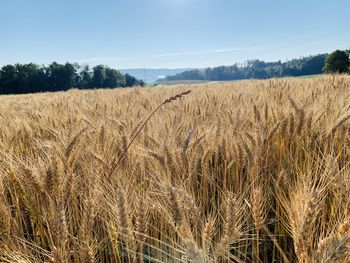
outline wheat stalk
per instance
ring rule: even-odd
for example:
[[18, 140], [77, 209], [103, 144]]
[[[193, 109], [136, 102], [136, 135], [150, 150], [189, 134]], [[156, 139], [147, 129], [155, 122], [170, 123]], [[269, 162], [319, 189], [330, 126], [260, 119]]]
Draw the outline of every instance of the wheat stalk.
[[153, 111], [146, 119], [138, 130], [133, 137], [129, 143], [125, 148], [121, 155], [115, 164], [112, 168], [108, 175], [108, 177], [111, 177], [120, 162], [126, 154], [128, 150], [132, 144], [135, 140], [139, 133], [140, 133], [147, 123], [158, 110], [163, 106], [187, 95], [192, 91], [190, 90], [183, 92], [175, 95], [167, 99], [157, 106]]

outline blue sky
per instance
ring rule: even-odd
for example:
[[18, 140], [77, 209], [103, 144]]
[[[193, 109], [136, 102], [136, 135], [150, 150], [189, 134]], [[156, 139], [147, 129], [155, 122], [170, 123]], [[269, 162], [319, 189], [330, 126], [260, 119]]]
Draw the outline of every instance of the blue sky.
[[250, 59], [282, 60], [341, 49], [350, 48], [350, 1], [344, 0], [181, 0], [0, 0], [0, 65], [6, 64], [34, 62], [40, 64], [47, 64], [53, 61], [87, 63], [91, 65], [104, 64], [116, 68], [152, 68], [201, 67], [232, 64]]

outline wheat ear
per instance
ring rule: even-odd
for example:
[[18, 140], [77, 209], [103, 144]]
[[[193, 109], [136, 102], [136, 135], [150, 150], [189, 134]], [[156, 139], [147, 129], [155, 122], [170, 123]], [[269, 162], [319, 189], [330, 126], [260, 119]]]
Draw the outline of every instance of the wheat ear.
[[118, 160], [112, 168], [109, 174], [108, 173], [108, 177], [111, 177], [114, 172], [132, 144], [138, 135], [143, 129], [147, 123], [158, 110], [163, 106], [184, 96], [189, 94], [192, 91], [190, 90], [183, 92], [169, 98], [164, 101], [151, 113], [138, 130], [133, 137], [129, 143], [126, 147], [121, 155]]

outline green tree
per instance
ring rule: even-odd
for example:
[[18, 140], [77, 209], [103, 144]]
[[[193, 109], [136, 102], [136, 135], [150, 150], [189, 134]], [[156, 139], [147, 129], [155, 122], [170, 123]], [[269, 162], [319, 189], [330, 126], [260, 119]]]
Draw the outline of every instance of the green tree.
[[49, 87], [47, 88], [51, 91], [67, 90], [72, 87], [74, 87], [78, 78], [75, 65], [68, 63], [64, 65], [53, 62], [47, 69], [47, 76], [48, 74], [47, 80]]
[[91, 88], [92, 86], [92, 76], [91, 78], [92, 72], [91, 74], [90, 69], [88, 65], [85, 65], [80, 73], [80, 77], [79, 80], [80, 80], [78, 84], [79, 84], [78, 87], [81, 88]]
[[12, 65], [7, 65], [2, 67], [0, 73], [1, 93], [9, 93], [17, 87], [17, 81], [18, 77], [17, 74], [16, 67]]
[[145, 86], [145, 82], [143, 80], [139, 80], [132, 76], [127, 73], [123, 76], [125, 76], [125, 87], [129, 87], [138, 86], [144, 87]]
[[63, 89], [66, 89], [74, 87], [77, 83], [78, 77], [77, 72], [77, 68], [80, 67], [76, 64], [66, 63], [64, 66], [64, 85]]
[[144, 85], [144, 82], [129, 75], [124, 75], [118, 71], [102, 65], [97, 66], [91, 71], [88, 65], [82, 66], [76, 63], [71, 63], [61, 64], [54, 62], [47, 67], [34, 64], [35, 63], [9, 65], [3, 66], [0, 70], [0, 94], [10, 94], [31, 93], [47, 91], [54, 91], [67, 90], [72, 87], [85, 88], [90, 88], [94, 87], [99, 88], [107, 88]]
[[106, 67], [105, 70], [106, 74], [106, 78], [104, 82], [104, 87], [108, 87], [110, 88], [117, 87], [121, 87], [125, 86], [125, 78], [123, 74], [118, 71], [117, 70]]
[[136, 79], [132, 76], [127, 73], [125, 75], [125, 85], [126, 87], [130, 87], [135, 85]]
[[326, 60], [324, 68], [324, 72], [329, 73], [344, 73], [349, 71], [350, 62], [349, 59], [349, 55], [346, 51], [336, 50], [329, 55]]
[[98, 65], [93, 68], [92, 86], [96, 88], [100, 88], [105, 86], [104, 85], [106, 78], [106, 74], [105, 67], [102, 65]]
[[41, 86], [45, 83], [42, 82], [43, 73], [38, 65], [31, 63], [27, 64], [16, 64], [15, 66], [17, 74], [17, 85], [16, 90], [13, 91], [16, 93], [20, 93], [35, 92], [35, 91], [38, 87], [36, 86]]

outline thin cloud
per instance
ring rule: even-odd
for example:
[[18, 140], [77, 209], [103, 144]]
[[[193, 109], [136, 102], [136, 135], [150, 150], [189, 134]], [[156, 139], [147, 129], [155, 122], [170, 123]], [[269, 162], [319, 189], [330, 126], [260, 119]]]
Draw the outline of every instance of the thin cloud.
[[236, 49], [228, 48], [224, 48], [222, 49], [218, 49], [212, 50], [212, 53], [223, 53], [235, 51], [242, 50], [240, 49], [234, 48]]
[[93, 58], [84, 58], [77, 61], [80, 62], [108, 62], [121, 61], [130, 60], [127, 58], [111, 57], [95, 57]]
[[231, 48], [226, 48], [216, 49], [204, 51], [192, 51], [180, 52], [170, 53], [158, 54], [153, 57], [173, 57], [178, 56], [195, 55], [204, 54], [223, 53], [236, 52], [240, 51], [253, 50], [260, 50], [265, 48], [263, 47], [248, 47], [242, 48], [238, 47], [235, 47]]
[[193, 4], [199, 1], [197, 0], [158, 0], [158, 2], [164, 5], [177, 6], [181, 6], [186, 5]]
[[207, 52], [199, 51], [188, 51], [186, 52], [167, 53], [159, 54], [152, 56], [155, 57], [171, 57], [178, 56], [193, 55], [204, 54]]
[[243, 51], [252, 50], [260, 50], [265, 48], [263, 47], [233, 47], [231, 48], [225, 48], [217, 49], [202, 51], [194, 51], [174, 52], [162, 53], [149, 56], [131, 57], [125, 58], [127, 57], [97, 57], [80, 59], [78, 62], [93, 63], [115, 62], [122, 61], [126, 61], [142, 59], [163, 58], [170, 57], [174, 57], [189, 56], [198, 55], [213, 54], [226, 53]]
[[215, 49], [210, 52], [215, 53], [223, 53], [234, 52], [250, 50], [261, 50], [265, 48], [263, 47], [247, 47], [245, 48], [229, 48]]

